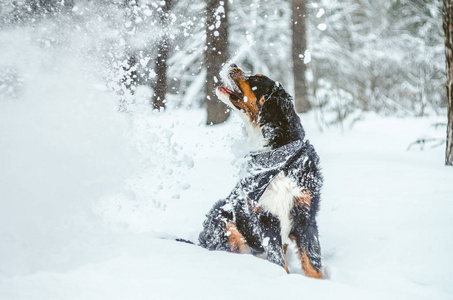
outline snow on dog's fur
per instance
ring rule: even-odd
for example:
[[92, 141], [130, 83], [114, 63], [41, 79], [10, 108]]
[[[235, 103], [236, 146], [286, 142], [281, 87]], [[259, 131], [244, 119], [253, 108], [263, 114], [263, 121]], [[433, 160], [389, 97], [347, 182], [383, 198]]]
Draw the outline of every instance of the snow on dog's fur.
[[232, 64], [228, 72], [229, 87], [218, 87], [217, 92], [219, 99], [227, 104], [239, 113], [244, 121], [249, 140], [253, 145], [254, 152], [250, 153], [248, 162], [244, 167], [244, 175], [228, 197], [217, 202], [208, 214], [199, 238], [200, 245], [208, 249], [253, 254], [266, 259], [283, 267], [289, 273], [286, 261], [286, 249], [291, 242], [295, 245], [302, 268], [307, 276], [322, 279], [320, 248], [316, 218], [319, 205], [322, 180], [319, 165], [319, 159], [313, 147], [305, 137], [305, 133], [293, 105], [291, 97], [280, 84], [262, 75], [246, 76], [244, 71]]

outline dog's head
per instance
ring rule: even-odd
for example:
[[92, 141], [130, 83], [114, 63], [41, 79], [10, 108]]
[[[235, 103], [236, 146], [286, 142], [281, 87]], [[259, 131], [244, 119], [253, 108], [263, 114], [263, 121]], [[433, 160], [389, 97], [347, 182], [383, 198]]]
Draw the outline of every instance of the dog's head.
[[259, 133], [268, 141], [268, 146], [275, 148], [285, 145], [295, 140], [304, 138], [304, 132], [298, 116], [295, 111], [291, 96], [286, 92], [280, 84], [263, 75], [259, 74], [247, 77], [243, 71], [235, 65], [231, 65], [228, 74], [229, 86], [218, 87], [216, 92], [220, 100], [241, 113], [245, 116], [244, 120], [251, 126], [257, 128]]

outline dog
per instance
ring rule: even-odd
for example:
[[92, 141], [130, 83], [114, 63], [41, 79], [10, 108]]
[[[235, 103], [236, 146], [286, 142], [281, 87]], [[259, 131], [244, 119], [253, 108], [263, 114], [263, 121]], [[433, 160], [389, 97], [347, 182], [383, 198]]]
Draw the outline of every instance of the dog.
[[244, 121], [249, 139], [254, 146], [247, 158], [240, 180], [228, 197], [217, 202], [209, 212], [203, 224], [203, 229], [199, 236], [199, 243], [203, 248], [239, 253], [248, 253], [265, 259], [281, 266], [289, 273], [286, 259], [287, 245], [294, 245], [303, 270], [307, 277], [322, 278], [321, 251], [316, 220], [320, 199], [320, 192], [323, 180], [319, 164], [319, 158], [314, 148], [305, 137], [305, 133], [298, 116], [295, 111], [292, 98], [280, 84], [261, 74], [246, 76], [243, 70], [233, 64], [229, 68], [227, 76], [230, 86], [217, 87], [216, 94], [220, 100], [239, 113]]

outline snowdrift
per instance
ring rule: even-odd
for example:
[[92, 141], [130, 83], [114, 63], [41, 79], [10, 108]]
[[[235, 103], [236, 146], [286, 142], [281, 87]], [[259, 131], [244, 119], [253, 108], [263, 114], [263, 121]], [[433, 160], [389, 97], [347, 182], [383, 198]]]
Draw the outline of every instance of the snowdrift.
[[238, 164], [243, 156], [241, 122], [236, 116], [221, 126], [205, 127], [204, 110], [171, 110], [160, 114], [152, 111], [145, 101], [137, 102], [129, 114], [118, 112], [116, 98], [84, 70], [88, 67], [76, 57], [41, 49], [39, 45], [14, 39], [10, 35], [1, 37], [14, 46], [5, 50], [1, 63], [14, 65], [23, 78], [19, 95], [0, 99], [0, 299], [274, 299], [278, 298], [343, 299], [453, 299], [453, 233], [451, 229], [453, 217], [453, 170], [443, 165], [444, 147], [419, 149], [416, 145], [408, 151], [408, 145], [421, 137], [444, 137], [444, 129], [431, 124], [446, 121], [444, 117], [416, 118], [385, 118], [368, 113], [350, 129], [327, 127], [320, 131], [316, 112], [300, 116], [308, 137], [320, 156], [325, 180], [319, 217], [319, 228], [325, 280], [313, 280], [302, 275], [296, 261], [289, 264], [293, 273], [289, 275], [280, 267], [252, 256], [207, 251], [199, 247], [174, 241], [175, 237], [196, 241], [204, 217], [214, 202], [227, 195], [237, 180]]

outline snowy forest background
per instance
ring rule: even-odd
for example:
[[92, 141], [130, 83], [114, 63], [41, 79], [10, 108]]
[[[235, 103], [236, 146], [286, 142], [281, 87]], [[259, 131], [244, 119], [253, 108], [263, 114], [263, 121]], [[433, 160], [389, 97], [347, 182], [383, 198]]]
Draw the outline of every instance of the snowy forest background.
[[[324, 299], [453, 299], [452, 171], [444, 165], [447, 94], [441, 1], [383, 0], [306, 1], [307, 49], [296, 58], [304, 62], [310, 112], [299, 114], [307, 136], [319, 154], [325, 181], [318, 220], [325, 280], [316, 281], [304, 276], [296, 261], [289, 259], [290, 276], [280, 267], [249, 255], [221, 253], [174, 241], [177, 237], [196, 241], [206, 214], [216, 200], [226, 197], [235, 185], [246, 150], [241, 119], [232, 112], [227, 121], [209, 127], [208, 106], [216, 101], [207, 97], [211, 87], [220, 85], [223, 79], [209, 74], [215, 64], [207, 63], [206, 35], [228, 23], [226, 63], [235, 63], [250, 73], [261, 73], [281, 82], [289, 94], [295, 95], [292, 47], [292, 4], [298, 0], [201, 1], [103, 0], [0, 0], [0, 299], [258, 299], [300, 298]], [[208, 23], [207, 4], [217, 4], [212, 24]], [[224, 11], [229, 22], [216, 22]]]
[[[420, 116], [439, 113], [446, 105], [445, 88], [445, 62], [441, 16], [442, 4], [438, 1], [396, 0], [386, 1], [349, 0], [339, 3], [332, 1], [307, 1], [307, 30], [308, 52], [300, 55], [308, 67], [307, 78], [309, 98], [315, 108], [323, 112], [335, 112], [335, 118], [323, 122], [340, 121], [358, 111], [375, 111], [379, 113]], [[98, 1], [19, 0], [15, 1], [3, 1], [0, 5], [0, 22], [3, 32], [26, 31], [30, 36], [26, 43], [47, 51], [58, 51], [83, 57], [93, 68], [86, 75], [97, 77], [108, 89], [118, 93], [123, 109], [138, 100], [153, 103], [152, 95], [155, 88], [159, 47], [165, 39], [169, 44], [166, 101], [168, 107], [199, 107], [205, 105], [206, 97], [204, 87], [206, 76], [205, 58], [206, 5], [204, 1], [152, 1], [148, 0]], [[268, 74], [292, 91], [293, 86], [291, 48], [291, 0], [257, 1], [228, 1], [228, 58], [249, 71]], [[0, 83], [2, 97], [18, 96], [27, 73], [26, 67], [11, 63], [4, 55]], [[56, 57], [52, 67], [57, 67], [58, 62]], [[31, 50], [21, 49], [24, 55]]]

